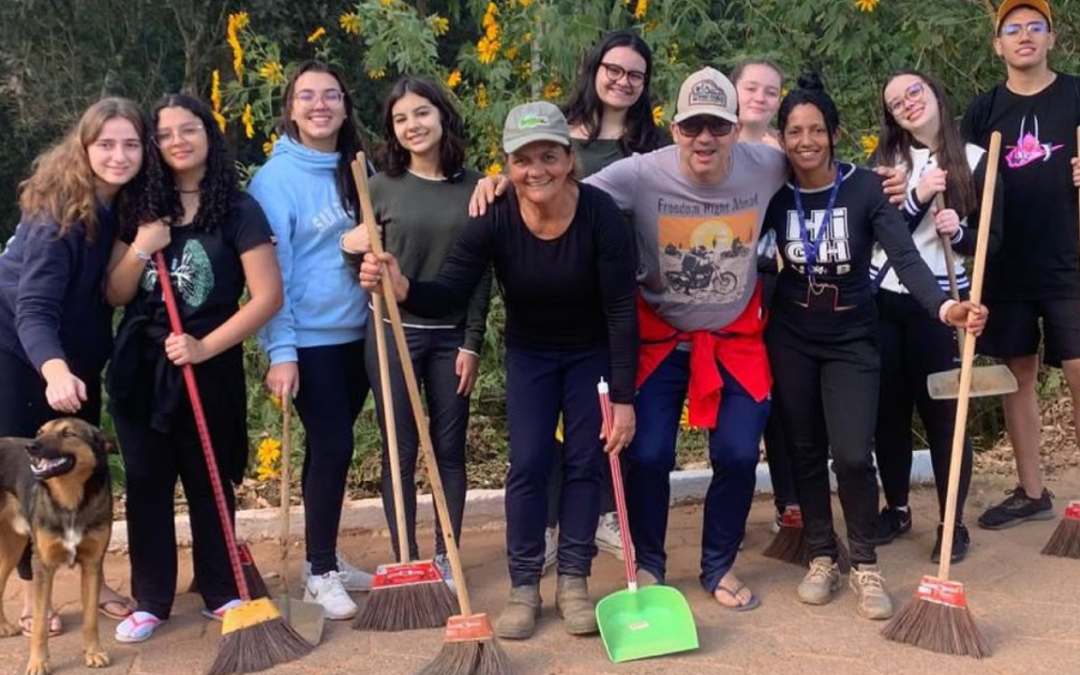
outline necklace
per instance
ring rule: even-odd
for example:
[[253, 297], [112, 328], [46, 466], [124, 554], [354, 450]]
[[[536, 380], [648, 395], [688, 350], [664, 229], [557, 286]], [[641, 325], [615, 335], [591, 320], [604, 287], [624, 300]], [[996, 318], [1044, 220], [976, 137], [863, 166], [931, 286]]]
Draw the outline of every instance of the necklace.
[[198, 188], [191, 190], [185, 190], [177, 187], [176, 189], [179, 193], [184, 194], [198, 194], [201, 190]]

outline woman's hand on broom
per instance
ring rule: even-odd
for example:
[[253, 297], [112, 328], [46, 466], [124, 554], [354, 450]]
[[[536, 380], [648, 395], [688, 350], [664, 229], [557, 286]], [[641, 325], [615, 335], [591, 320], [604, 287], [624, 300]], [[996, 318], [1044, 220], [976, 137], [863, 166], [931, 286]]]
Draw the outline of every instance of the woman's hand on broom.
[[946, 311], [945, 315], [946, 323], [953, 327], [965, 329], [971, 335], [978, 337], [984, 330], [988, 317], [989, 311], [984, 305], [974, 303], [970, 301], [963, 301], [952, 304]]
[[295, 398], [299, 391], [299, 373], [297, 361], [287, 361], [270, 366], [265, 379], [265, 383], [269, 391], [281, 401]]
[[202, 363], [211, 356], [203, 341], [186, 334], [180, 335], [170, 334], [165, 343], [165, 351], [167, 356], [174, 365], [179, 366]]
[[636, 419], [634, 405], [628, 404], [612, 403], [613, 420], [610, 438], [605, 439], [602, 432], [600, 438], [606, 440], [604, 450], [608, 453], [618, 454], [629, 445], [635, 435]]
[[365, 256], [359, 272], [359, 280], [362, 288], [371, 293], [382, 293], [382, 276], [384, 272], [388, 274], [397, 302], [403, 302], [408, 298], [409, 280], [401, 272], [397, 259], [391, 254], [385, 252], [377, 255], [369, 251]]

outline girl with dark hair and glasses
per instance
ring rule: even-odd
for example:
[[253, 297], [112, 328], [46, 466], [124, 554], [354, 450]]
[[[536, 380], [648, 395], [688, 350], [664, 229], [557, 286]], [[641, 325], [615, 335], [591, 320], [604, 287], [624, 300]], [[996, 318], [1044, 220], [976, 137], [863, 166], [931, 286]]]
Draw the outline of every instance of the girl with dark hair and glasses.
[[306, 535], [305, 598], [322, 604], [328, 619], [341, 620], [353, 617], [358, 609], [347, 592], [371, 590], [372, 576], [350, 565], [337, 551], [336, 544], [348, 472], [353, 455], [353, 428], [370, 388], [364, 364], [364, 330], [368, 317], [367, 296], [341, 257], [338, 241], [355, 225], [360, 211], [349, 165], [362, 146], [353, 116], [354, 104], [343, 78], [332, 66], [315, 60], [299, 64], [287, 84], [280, 127], [283, 133], [266, 164], [254, 176], [248, 190], [262, 206], [272, 227], [285, 290], [284, 306], [259, 333], [259, 340], [271, 363], [265, 380], [269, 391], [286, 402], [293, 397], [307, 436], [302, 476]]
[[879, 388], [880, 362], [877, 313], [869, 273], [873, 242], [877, 241], [888, 254], [899, 277], [926, 313], [949, 325], [964, 327], [977, 336], [985, 325], [986, 309], [966, 301], [958, 303], [948, 298], [915, 247], [900, 211], [890, 204], [875, 173], [834, 159], [840, 124], [838, 110], [816, 75], [804, 75], [779, 108], [779, 128], [792, 180], [777, 192], [766, 211], [764, 227], [774, 231], [784, 264], [778, 280], [766, 340], [774, 378], [773, 396], [777, 400], [791, 455], [794, 482], [813, 559], [797, 593], [808, 604], [827, 604], [840, 586], [837, 545], [832, 522], [828, 460], [831, 453], [848, 534], [852, 563], [850, 585], [857, 595], [858, 615], [870, 619], [887, 619], [894, 613], [873, 544], [878, 502], [877, 484], [871, 452]]
[[[382, 164], [387, 169], [371, 179], [370, 189], [376, 221], [383, 227], [384, 249], [396, 255], [405, 276], [422, 281], [435, 278], [449, 255], [455, 239], [469, 223], [467, 204], [480, 174], [465, 165], [465, 125], [443, 90], [430, 79], [406, 76], [394, 84], [384, 105]], [[490, 278], [484, 279], [473, 291], [467, 304], [444, 316], [432, 318], [413, 315], [403, 308], [402, 315], [411, 358], [428, 404], [432, 438], [456, 539], [460, 539], [467, 484], [465, 457], [470, 395], [476, 382], [490, 296]], [[410, 559], [420, 559], [415, 532], [416, 510], [415, 472], [419, 440], [392, 336], [387, 328], [387, 342], [391, 355], [393, 392], [382, 392], [378, 377], [370, 379], [376, 399], [390, 395], [395, 412]], [[389, 460], [384, 447], [382, 466], [382, 496], [395, 557], [400, 560]], [[342, 248], [359, 268], [361, 253], [369, 250], [365, 227], [357, 227], [342, 239]], [[436, 519], [435, 562], [449, 583], [451, 576], [440, 525]], [[378, 373], [373, 322], [369, 322], [365, 339], [365, 357], [368, 373]], [[377, 408], [380, 425], [385, 425], [382, 403]]]
[[[876, 159], [884, 165], [903, 166], [909, 178], [909, 193], [902, 209], [917, 249], [943, 289], [948, 291], [950, 262], [961, 293], [966, 296], [970, 284], [961, 257], [974, 254], [980, 197], [986, 170], [985, 150], [963, 142], [946, 94], [936, 79], [916, 71], [901, 71], [888, 79], [881, 92], [881, 130]], [[881, 348], [881, 384], [876, 433], [875, 452], [886, 503], [878, 517], [875, 544], [886, 544], [911, 528], [908, 494], [912, 457], [911, 422], [916, 407], [927, 433], [942, 516], [944, 508], [956, 409], [955, 401], [931, 401], [925, 384], [928, 374], [953, 368], [958, 355], [957, 334], [926, 314], [896, 274], [887, 252], [877, 244], [869, 270], [877, 292]], [[971, 477], [972, 451], [970, 441], [965, 440], [952, 562], [965, 558], [970, 538], [962, 521], [963, 509]], [[998, 181], [990, 237], [991, 254], [1000, 243], [1002, 186]], [[932, 560], [939, 561], [942, 529], [939, 524]], [[947, 237], [955, 262], [948, 257], [941, 237]]]
[[[273, 316], [282, 303], [281, 280], [266, 218], [256, 201], [239, 190], [236, 168], [208, 107], [198, 99], [180, 93], [163, 97], [152, 109], [150, 129], [157, 151], [148, 154], [148, 208], [159, 219], [124, 231], [114, 249], [106, 286], [106, 299], [114, 306], [125, 306], [108, 375], [110, 405], [125, 465], [132, 588], [138, 609], [115, 628], [118, 642], [143, 642], [169, 617], [176, 589], [177, 565], [173, 499], [177, 477], [182, 482], [191, 518], [195, 578], [209, 618], [219, 618], [239, 602], [193, 412], [182, 378], [181, 366], [193, 365], [220, 469], [235, 484], [241, 481], [248, 457], [246, 390], [242, 342]], [[160, 251], [164, 254], [186, 334], [172, 334], [153, 255]], [[235, 508], [232, 486], [225, 482], [225, 495], [230, 511]], [[241, 307], [239, 301], [246, 285], [251, 296]]]

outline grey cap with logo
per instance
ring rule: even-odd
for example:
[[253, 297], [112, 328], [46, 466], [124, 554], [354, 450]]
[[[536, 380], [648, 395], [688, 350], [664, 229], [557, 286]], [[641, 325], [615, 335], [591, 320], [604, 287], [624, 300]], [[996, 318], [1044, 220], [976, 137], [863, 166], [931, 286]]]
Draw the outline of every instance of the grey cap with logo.
[[676, 114], [673, 120], [677, 123], [692, 117], [702, 115], [710, 115], [734, 123], [738, 123], [738, 100], [735, 87], [725, 75], [712, 67], [706, 67], [688, 76], [681, 85], [677, 102]]
[[503, 135], [503, 148], [506, 153], [512, 153], [529, 144], [539, 141], [547, 141], [570, 146], [569, 126], [564, 116], [557, 106], [544, 100], [518, 105], [510, 111], [505, 121]]

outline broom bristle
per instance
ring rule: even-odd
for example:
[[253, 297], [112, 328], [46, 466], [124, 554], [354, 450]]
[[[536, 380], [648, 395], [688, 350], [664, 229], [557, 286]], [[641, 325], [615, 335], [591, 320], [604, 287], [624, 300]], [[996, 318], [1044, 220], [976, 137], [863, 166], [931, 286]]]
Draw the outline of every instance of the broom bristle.
[[[763, 552], [764, 556], [803, 567], [808, 567], [813, 557], [809, 544], [804, 535], [804, 529], [800, 527], [781, 526], [780, 530], [769, 545]], [[850, 553], [840, 538], [836, 536], [837, 553], [837, 563], [842, 573], [848, 573], [851, 567], [850, 558]]]
[[458, 642], [444, 643], [439, 653], [429, 664], [419, 671], [418, 675], [509, 675], [508, 659], [495, 638], [489, 640], [473, 642]]
[[294, 661], [308, 654], [313, 650], [313, 646], [307, 642], [286, 622], [280, 617], [224, 634], [215, 660], [207, 675], [229, 675], [262, 671], [278, 665]]
[[978, 628], [967, 607], [957, 607], [917, 598], [907, 603], [881, 632], [889, 640], [944, 654], [975, 657], [979, 659], [990, 656], [991, 651], [988, 643]]
[[1080, 559], [1080, 519], [1073, 510], [1080, 511], [1080, 502], [1073, 502], [1069, 508], [1064, 519], [1059, 523], [1052, 536], [1042, 551], [1043, 555]]
[[353, 629], [391, 632], [441, 627], [445, 625], [449, 618], [459, 612], [457, 597], [443, 581], [396, 586], [391, 586], [374, 589], [354, 621]]

